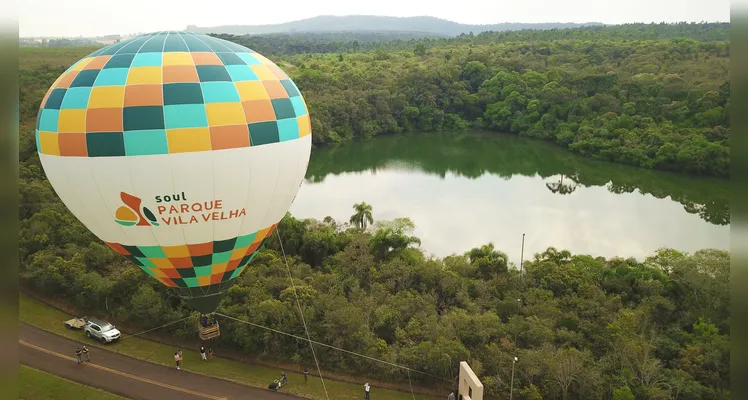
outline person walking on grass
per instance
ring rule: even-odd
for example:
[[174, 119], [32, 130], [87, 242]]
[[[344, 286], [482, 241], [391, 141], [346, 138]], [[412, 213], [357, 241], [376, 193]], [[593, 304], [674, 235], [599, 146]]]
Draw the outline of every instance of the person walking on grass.
[[213, 352], [212, 348], [209, 348], [208, 351], [208, 355], [210, 360], [212, 360], [213, 356]]
[[77, 348], [76, 351], [77, 362], [78, 364], [82, 363], [82, 352], [80, 348]]
[[207, 360], [206, 356], [206, 352], [204, 346], [201, 346], [200, 349], [201, 359], [203, 360]]
[[366, 400], [370, 400], [370, 386], [368, 382], [364, 384], [365, 394], [365, 398]]
[[179, 352], [175, 352], [174, 358], [176, 366], [176, 369], [178, 370], [182, 369], [180, 367], [181, 356], [180, 358]]
[[284, 383], [284, 385], [288, 383], [288, 380], [285, 372], [282, 372], [282, 376], [281, 381], [283, 385]]
[[85, 361], [91, 362], [90, 361], [89, 351], [88, 348], [84, 345], [82, 349], [82, 352], [85, 357]]
[[303, 371], [304, 378], [304, 382], [307, 383], [308, 383], [308, 376], [309, 372], [307, 368], [305, 367]]

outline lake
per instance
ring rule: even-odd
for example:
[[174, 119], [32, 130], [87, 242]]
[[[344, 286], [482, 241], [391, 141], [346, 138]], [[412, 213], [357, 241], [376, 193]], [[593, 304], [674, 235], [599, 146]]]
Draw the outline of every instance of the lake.
[[661, 247], [670, 247], [689, 252], [704, 248], [728, 249], [730, 237], [729, 181], [695, 177], [623, 166], [577, 156], [552, 144], [511, 135], [476, 133], [415, 134], [380, 137], [372, 140], [313, 150], [306, 178], [290, 210], [295, 217], [320, 219], [329, 216], [346, 223], [353, 213], [353, 204], [364, 201], [372, 205], [375, 221], [409, 216], [416, 226], [415, 235], [420, 238], [426, 253], [441, 257], [454, 253], [461, 254], [473, 248], [490, 242], [509, 255], [511, 263], [519, 264], [523, 232], [525, 236], [525, 260], [549, 247], [598, 256], [646, 257]]

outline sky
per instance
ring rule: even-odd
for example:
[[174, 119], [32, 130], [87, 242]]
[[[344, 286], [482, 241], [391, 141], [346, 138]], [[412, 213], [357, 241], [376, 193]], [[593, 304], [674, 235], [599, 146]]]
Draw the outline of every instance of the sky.
[[224, 25], [258, 25], [282, 23], [322, 15], [374, 15], [408, 17], [413, 16], [431, 16], [468, 24], [485, 24], [507, 22], [537, 23], [546, 22], [599, 22], [613, 24], [633, 22], [730, 21], [730, 0], [522, 0], [462, 0], [458, 2], [443, 0], [383, 0], [362, 2], [345, 0], [286, 0], [277, 7], [266, 6], [280, 3], [239, 0], [132, 0], [122, 1], [100, 0], [23, 0], [18, 6], [20, 37], [53, 36], [75, 37], [185, 29], [188, 24], [206, 27]]

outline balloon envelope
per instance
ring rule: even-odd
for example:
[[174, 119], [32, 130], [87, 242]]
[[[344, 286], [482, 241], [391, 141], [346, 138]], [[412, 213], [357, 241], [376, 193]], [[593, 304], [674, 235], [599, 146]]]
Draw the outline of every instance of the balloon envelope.
[[204, 35], [173, 31], [143, 35], [99, 49], [74, 64], [56, 80], [43, 99], [36, 127], [36, 138], [40, 161], [52, 186], [65, 205], [91, 232], [166, 286], [177, 288], [192, 306], [205, 314], [215, 311], [222, 293], [248, 264], [288, 210], [305, 176], [311, 149], [311, 126], [307, 107], [299, 91], [288, 75], [267, 58], [238, 44]]

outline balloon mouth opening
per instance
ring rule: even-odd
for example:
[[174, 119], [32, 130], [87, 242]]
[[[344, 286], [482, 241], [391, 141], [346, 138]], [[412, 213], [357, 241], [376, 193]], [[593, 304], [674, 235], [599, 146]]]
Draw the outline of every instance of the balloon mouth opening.
[[221, 293], [202, 296], [184, 297], [183, 298], [188, 305], [202, 314], [213, 314], [218, 307], [223, 296], [222, 292]]

